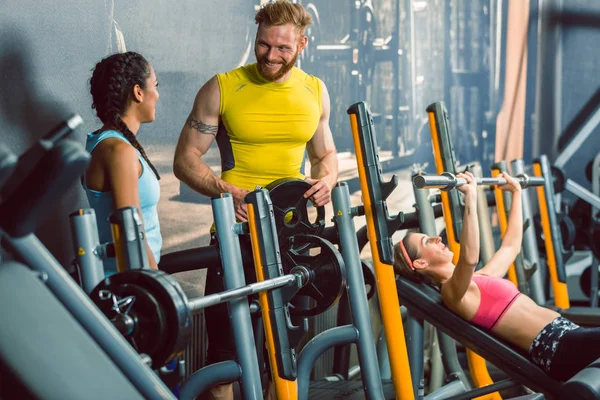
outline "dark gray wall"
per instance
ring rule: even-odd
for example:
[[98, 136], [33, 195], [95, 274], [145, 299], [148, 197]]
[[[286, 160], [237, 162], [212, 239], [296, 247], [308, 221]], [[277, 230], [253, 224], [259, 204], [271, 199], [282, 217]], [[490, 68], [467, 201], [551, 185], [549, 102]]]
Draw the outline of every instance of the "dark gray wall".
[[[97, 129], [99, 124], [90, 107], [89, 80], [93, 66], [105, 56], [125, 48], [142, 53], [153, 65], [159, 77], [161, 98], [157, 106], [157, 121], [142, 128], [139, 138], [151, 155], [158, 148], [174, 148], [181, 126], [190, 109], [195, 95], [202, 83], [217, 72], [233, 68], [247, 60], [244, 56], [255, 33], [253, 21], [254, 1], [228, 0], [187, 0], [172, 2], [164, 0], [130, 1], [65, 0], [59, 1], [37, 0], [5, 0], [0, 7], [0, 143], [18, 155], [63, 118], [72, 113], [81, 114], [85, 124], [74, 134], [74, 139], [84, 143], [86, 132]], [[74, 183], [56, 207], [49, 208], [47, 219], [43, 221], [37, 233], [63, 265], [69, 265], [72, 256], [68, 218], [69, 212], [88, 205], [79, 184]], [[122, 33], [123, 41], [119, 41], [118, 30]]]
[[[177, 201], [179, 191], [171, 170], [172, 155], [180, 130], [200, 85], [215, 74], [255, 60], [251, 47], [255, 33], [253, 14], [258, 0], [147, 0], [143, 1], [87, 0], [4, 0], [0, 5], [0, 143], [19, 154], [61, 119], [75, 111], [86, 121], [73, 137], [83, 143], [86, 132], [97, 129], [99, 125], [91, 109], [88, 82], [93, 66], [106, 55], [125, 49], [140, 52], [153, 64], [160, 82], [156, 122], [142, 127], [139, 138], [164, 178], [160, 183], [164, 194], [159, 207], [164, 236], [177, 235], [188, 238], [166, 249], [170, 251], [197, 245], [199, 236], [206, 235], [207, 229], [195, 225], [199, 222], [210, 224], [210, 211], [200, 213], [193, 206]], [[600, 10], [597, 2], [571, 0], [567, 7], [588, 16], [588, 22], [582, 26], [572, 23], [563, 30], [563, 68], [561, 120], [563, 132], [583, 106], [598, 93], [600, 79], [598, 74], [600, 31], [589, 22]], [[427, 0], [427, 10], [415, 16], [416, 76], [412, 79], [422, 78], [416, 89], [415, 112], [422, 117], [428, 103], [443, 99], [445, 88], [443, 53], [443, 0]], [[305, 67], [318, 75], [327, 83], [332, 99], [332, 129], [340, 151], [351, 150], [346, 109], [355, 100], [349, 92], [349, 66], [337, 61]], [[51, 208], [37, 233], [64, 265], [69, 264], [72, 254], [67, 216], [71, 211], [88, 205], [79, 186], [75, 182], [57, 207]], [[352, 0], [314, 0], [320, 14], [322, 43], [338, 43], [350, 30]], [[391, 113], [392, 84], [390, 64], [379, 64], [369, 100], [374, 112]], [[406, 2], [393, 0], [372, 0], [378, 21], [377, 36], [386, 37], [392, 33], [396, 4], [406, 8]], [[598, 129], [567, 169], [581, 183], [585, 164], [599, 148]], [[380, 126], [377, 131], [382, 149], [389, 149], [395, 135]], [[558, 137], [548, 141], [551, 148], [557, 148]], [[218, 157], [210, 155], [209, 161], [218, 166]], [[402, 82], [402, 90], [409, 87], [410, 82]], [[194, 223], [185, 218], [198, 217]]]
[[[565, 18], [562, 33], [563, 56], [561, 116], [561, 130], [562, 136], [555, 141], [556, 148], [560, 151], [582, 124], [587, 117], [600, 107], [600, 75], [598, 71], [600, 64], [600, 52], [597, 47], [600, 42], [600, 1], [571, 0], [563, 4], [567, 14]], [[600, 150], [600, 127], [597, 125], [590, 137], [572, 158], [566, 167], [567, 172], [571, 178], [591, 189], [584, 172], [587, 165]]]

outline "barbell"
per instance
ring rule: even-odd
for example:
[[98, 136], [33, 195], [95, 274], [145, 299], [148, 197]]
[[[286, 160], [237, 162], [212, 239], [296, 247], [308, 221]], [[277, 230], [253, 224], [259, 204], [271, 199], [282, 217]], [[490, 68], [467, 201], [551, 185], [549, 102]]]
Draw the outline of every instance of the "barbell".
[[[464, 178], [458, 178], [453, 174], [449, 172], [445, 172], [440, 175], [418, 175], [413, 178], [413, 184], [416, 188], [423, 189], [423, 188], [430, 189], [435, 188], [446, 191], [459, 187], [467, 183]], [[531, 177], [525, 174], [519, 174], [514, 177], [520, 184], [523, 189], [532, 186], [542, 186], [546, 183], [543, 177]], [[484, 178], [475, 178], [476, 184], [492, 186], [497, 185], [503, 185], [507, 183], [506, 179], [499, 177], [486, 177]]]
[[[190, 300], [184, 294], [176, 280], [163, 271], [147, 269], [129, 270], [111, 276], [100, 282], [90, 294], [92, 300], [139, 354], [147, 354], [152, 359], [152, 367], [156, 369], [166, 364], [183, 351], [189, 340], [192, 328], [191, 315], [193, 311], [265, 291], [289, 286], [296, 291], [294, 296], [305, 296], [314, 300], [315, 305], [308, 308], [296, 308], [290, 303], [290, 312], [301, 316], [316, 315], [325, 311], [337, 302], [342, 295], [346, 280], [345, 264], [341, 255], [329, 241], [313, 235], [297, 235], [290, 239], [294, 242], [282, 255], [284, 275], [238, 288]], [[294, 245], [304, 249], [300, 252], [294, 249]], [[305, 254], [307, 250], [313, 250], [313, 254]]]

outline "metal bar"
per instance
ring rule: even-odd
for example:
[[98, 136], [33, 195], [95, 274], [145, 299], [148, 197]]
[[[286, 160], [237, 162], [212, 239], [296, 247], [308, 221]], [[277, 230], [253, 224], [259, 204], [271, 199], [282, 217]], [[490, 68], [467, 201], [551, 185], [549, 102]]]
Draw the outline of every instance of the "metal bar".
[[431, 364], [430, 371], [430, 376], [427, 389], [428, 393], [431, 393], [439, 389], [444, 385], [445, 379], [445, 373], [443, 367], [442, 356], [437, 337], [437, 329], [433, 325], [429, 324], [429, 330], [430, 334], [428, 339], [430, 340], [431, 349], [430, 364]]
[[[458, 178], [448, 172], [446, 175], [418, 175], [413, 178], [413, 185], [419, 189], [426, 188], [430, 189], [435, 188], [446, 190], [457, 188], [467, 183], [464, 178]], [[520, 184], [523, 188], [531, 186], [544, 186], [544, 178], [536, 177], [530, 177], [526, 175], [520, 175], [514, 177]], [[484, 178], [475, 178], [476, 184], [478, 185], [486, 185], [490, 186], [497, 185], [503, 185], [507, 183], [506, 179], [498, 177], [486, 177]]]
[[376, 138], [372, 128], [370, 112], [366, 103], [357, 103], [348, 110], [354, 146], [356, 152], [359, 175], [364, 201], [365, 215], [370, 247], [373, 254], [373, 263], [377, 280], [377, 291], [379, 299], [382, 319], [387, 338], [394, 338], [387, 341], [392, 375], [392, 380], [397, 400], [413, 400], [414, 396], [402, 321], [399, 302], [392, 263], [393, 257], [393, 248], [391, 242], [391, 235], [387, 235], [387, 225], [383, 221], [390, 221], [385, 204], [382, 187], [389, 188], [395, 184], [394, 179], [386, 184], [382, 183], [377, 154]]
[[456, 395], [448, 398], [445, 400], [467, 400], [474, 399], [480, 396], [486, 395], [494, 392], [514, 387], [518, 384], [512, 381], [507, 379], [485, 386], [472, 390], [463, 394]]
[[[456, 348], [456, 344], [454, 340], [437, 329], [437, 336], [445, 372], [452, 379], [459, 379], [466, 388], [470, 388], [469, 381], [464, 372], [459, 362]], [[414, 188], [415, 201], [419, 217], [419, 221], [421, 233], [431, 236], [435, 236], [437, 232], [435, 225], [435, 216], [433, 212], [433, 208], [428, 198], [429, 194], [429, 189], [422, 189]]]
[[35, 235], [31, 234], [18, 238], [5, 237], [2, 244], [6, 248], [14, 255], [34, 270], [42, 272], [47, 276], [46, 284], [57, 298], [106, 353], [110, 359], [114, 362], [146, 399], [175, 399], [171, 392], [151, 369], [140, 361], [140, 357], [117, 330], [92, 302], [82, 289], [76, 283]]
[[354, 325], [359, 333], [356, 343], [360, 367], [366, 398], [372, 400], [383, 398], [383, 389], [378, 364], [377, 355], [364, 279], [360, 262], [360, 256], [357, 237], [350, 202], [350, 197], [347, 184], [342, 182], [337, 184], [331, 192], [333, 208], [336, 210], [334, 219], [339, 233], [341, 252], [346, 266], [348, 299]]
[[[570, 307], [562, 249], [562, 243], [560, 240], [560, 231], [555, 213], [554, 192], [552, 183], [537, 188], [537, 195], [545, 243], [547, 265], [554, 296], [555, 305], [561, 308], [566, 309]], [[551, 176], [550, 164], [546, 156], [542, 155], [538, 159], [534, 161], [533, 167], [534, 173], [538, 176], [547, 177]]]
[[216, 384], [229, 382], [239, 380], [242, 375], [242, 372], [239, 365], [235, 361], [229, 360], [206, 366], [192, 374], [189, 379], [184, 382], [181, 388], [180, 396], [181, 400], [191, 400], [195, 399], [208, 389]]
[[[512, 204], [512, 197], [505, 191], [500, 190], [498, 187], [494, 187], [494, 192], [496, 199], [496, 206], [498, 213], [499, 224], [500, 226], [501, 238], [504, 239], [508, 226], [508, 218]], [[518, 287], [520, 292], [527, 295], [528, 293], [527, 281], [524, 274], [522, 259], [519, 265], [516, 260], [508, 268], [508, 278], [514, 285]], [[506, 161], [502, 160], [491, 165], [491, 172], [493, 177], [499, 177], [502, 172], [506, 172], [508, 168]]]
[[423, 355], [424, 351], [424, 331], [423, 320], [416, 317], [408, 310], [406, 325], [406, 337], [408, 354], [415, 399], [421, 399], [424, 395], [424, 359]]
[[[600, 195], [600, 152], [595, 157], [592, 163], [592, 172], [591, 176], [592, 180], [592, 190], [595, 195]], [[592, 214], [591, 214], [594, 218], [600, 210], [599, 208], [592, 208]]]
[[240, 288], [232, 289], [202, 297], [196, 298], [189, 302], [190, 307], [193, 311], [201, 309], [225, 302], [244, 297], [261, 292], [283, 287], [303, 279], [302, 278], [301, 274], [289, 274], [263, 281], [250, 284]]
[[[241, 390], [245, 399], [254, 399], [263, 400], [261, 381], [250, 313], [247, 298], [233, 300], [228, 303], [228, 308], [234, 339], [238, 362], [243, 373], [241, 377]], [[227, 192], [211, 200], [216, 232], [223, 268], [224, 289], [233, 289], [245, 286], [245, 280], [239, 239], [234, 232], [233, 227], [236, 223], [232, 197]]]
[[95, 211], [92, 209], [80, 209], [70, 215], [70, 224], [73, 241], [74, 251], [75, 257], [80, 275], [81, 284], [85, 292], [90, 294], [95, 287], [104, 279], [104, 267], [98, 251], [100, 244]]
[[444, 400], [451, 396], [461, 394], [467, 392], [467, 390], [464, 385], [462, 381], [458, 380], [455, 380], [450, 382], [433, 392], [428, 394], [428, 395], [423, 397], [423, 400]]
[[298, 360], [297, 376], [298, 388], [298, 400], [308, 400], [309, 393], [310, 375], [314, 364], [317, 358], [325, 351], [337, 345], [351, 343], [355, 343], [358, 339], [359, 333], [353, 325], [345, 325], [347, 326], [335, 327], [327, 330], [319, 334], [312, 339], [305, 345], [300, 354]]
[[562, 124], [561, 84], [562, 74], [562, 30], [561, 25], [556, 23], [556, 13], [561, 11], [561, 0], [538, 0], [538, 30], [536, 84], [537, 85], [535, 107], [536, 121], [533, 140], [533, 157], [548, 153], [553, 160], [556, 153], [556, 140], [560, 137]]
[[[259, 293], [259, 301], [264, 328], [265, 346], [269, 357], [272, 387], [276, 398], [285, 399], [298, 399], [297, 378], [297, 367], [295, 347], [290, 338], [290, 332], [297, 329], [290, 320], [284, 297], [280, 290]], [[264, 189], [249, 192], [245, 199], [248, 209], [248, 229], [251, 241], [252, 251], [256, 276], [258, 282], [283, 274], [283, 268], [273, 214], [273, 207], [268, 192]]]
[[385, 335], [385, 329], [382, 328], [379, 334], [377, 344], [377, 353], [379, 364], [379, 368], [380, 374], [382, 379], [388, 380], [392, 380], [391, 368], [389, 360], [389, 357]]
[[[524, 228], [522, 246], [523, 257], [529, 262], [532, 267], [537, 269], [531, 275], [529, 279], [529, 295], [537, 304], [542, 305], [546, 303], [546, 299], [544, 286], [543, 273], [540, 262], [540, 257], [537, 242], [536, 233], [534, 227], [533, 215], [531, 207], [531, 201], [529, 191], [525, 189], [521, 192]], [[524, 173], [524, 161], [521, 159], [511, 161], [511, 164], [513, 173], [518, 174]]]
[[587, 189], [571, 179], [567, 179], [565, 183], [565, 189], [591, 205], [593, 209], [600, 209], [600, 197], [599, 197]]
[[[491, 221], [489, 213], [489, 205], [488, 205], [486, 189], [483, 187], [477, 187], [477, 208], [480, 237], [480, 249], [481, 261], [485, 264], [490, 260], [495, 252], [495, 245], [491, 225]], [[475, 177], [482, 178], [483, 172], [480, 164], [476, 163], [469, 166], [469, 168]]]
[[[440, 175], [445, 172], [456, 173], [456, 162], [452, 137], [450, 130], [450, 124], [447, 110], [443, 102], [439, 102], [429, 105], [426, 109], [428, 114], [435, 161], [436, 171]], [[463, 226], [463, 207], [456, 191], [441, 193], [445, 221], [448, 246], [454, 254], [453, 263], [457, 264], [460, 252], [460, 236]], [[484, 359], [471, 350], [467, 350], [467, 360], [473, 381], [476, 386], [483, 386], [493, 383]], [[479, 400], [497, 400], [501, 398], [498, 392]], [[450, 2], [446, 2], [447, 6], [449, 8]]]
[[562, 169], [570, 161], [572, 157], [576, 155], [578, 151], [591, 134], [592, 134], [600, 123], [600, 108], [597, 108], [593, 115], [589, 118], [579, 131], [564, 149], [560, 153], [553, 165]]

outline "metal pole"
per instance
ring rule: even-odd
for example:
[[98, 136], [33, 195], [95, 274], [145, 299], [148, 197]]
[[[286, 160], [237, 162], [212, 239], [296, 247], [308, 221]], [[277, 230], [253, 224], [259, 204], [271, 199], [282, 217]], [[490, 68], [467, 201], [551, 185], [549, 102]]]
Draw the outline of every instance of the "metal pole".
[[565, 183], [565, 189], [581, 199], [585, 201], [591, 205], [592, 209], [600, 209], [600, 197], [599, 197], [587, 189], [571, 179], [567, 179]]
[[[444, 190], [454, 189], [463, 185], [466, 184], [466, 179], [454, 177], [454, 174], [449, 173], [445, 173], [441, 175], [417, 175], [413, 177], [413, 185], [419, 189], [426, 188], [436, 188]], [[526, 175], [521, 175], [513, 177], [519, 182], [522, 187], [537, 186], [543, 186], [545, 182], [543, 178], [537, 177], [530, 177]], [[475, 181], [478, 186], [483, 185], [503, 185], [507, 183], [506, 179], [498, 177], [485, 177], [483, 178], [476, 178]]]
[[241, 298], [264, 291], [266, 291], [282, 287], [298, 282], [299, 286], [302, 286], [302, 276], [299, 274], [289, 274], [260, 282], [252, 283], [240, 288], [232, 289], [202, 297], [196, 298], [189, 301], [190, 308], [194, 311], [232, 300]]
[[171, 392], [151, 369], [140, 361], [140, 357], [117, 330], [92, 302], [92, 301], [67, 273], [45, 246], [34, 235], [30, 234], [19, 238], [4, 237], [3, 246], [16, 255], [26, 264], [34, 270], [42, 272], [47, 276], [46, 284], [57, 298], [106, 353], [110, 359], [114, 362], [146, 399], [170, 399], [174, 398]]
[[[477, 187], [477, 204], [478, 220], [480, 236], [480, 252], [481, 260], [484, 264], [488, 262], [495, 252], [495, 248], [492, 230], [490, 221], [489, 208], [487, 200], [486, 191], [485, 187]], [[470, 166], [471, 171], [475, 177], [481, 178], [483, 174], [481, 165], [477, 163]]]
[[[465, 388], [470, 388], [470, 384], [458, 360], [455, 341], [451, 338], [438, 330], [437, 335], [445, 371], [448, 376], [460, 380], [463, 384]], [[419, 218], [419, 222], [421, 233], [434, 237], [437, 233], [435, 225], [435, 218], [432, 205], [429, 201], [429, 189], [423, 189], [413, 188]]]
[[[495, 190], [497, 202], [496, 203], [499, 216], [502, 222], [501, 224], [501, 229], [503, 229], [503, 235], [505, 235], [508, 228], [508, 220], [512, 204], [512, 197], [507, 191], [500, 191], [497, 187]], [[525, 272], [525, 268], [523, 258], [520, 251], [514, 260], [513, 265], [517, 286], [520, 292], [529, 296], [529, 287], [527, 278]], [[499, 175], [500, 173], [508, 171], [508, 166], [506, 160], [502, 160], [492, 165], [491, 169], [493, 174], [497, 173]], [[511, 276], [511, 272], [509, 269], [509, 279]], [[499, 215], [502, 211], [505, 215]], [[501, 196], [501, 200], [497, 197]], [[503, 222], [505, 227], [502, 227]]]
[[[228, 304], [229, 314], [233, 333], [238, 362], [242, 371], [241, 380], [241, 389], [245, 399], [263, 399], [263, 394], [256, 350], [254, 340], [253, 330], [247, 298], [231, 300]], [[245, 280], [239, 239], [234, 231], [235, 217], [232, 196], [226, 193], [211, 200], [216, 232], [223, 269], [224, 289], [229, 290], [245, 286]]]
[[242, 374], [239, 364], [232, 360], [228, 360], [206, 366], [192, 374], [184, 383], [181, 388], [180, 394], [181, 400], [194, 400], [204, 392], [217, 383], [224, 383], [238, 380]]
[[406, 338], [408, 354], [415, 399], [419, 399], [423, 397], [424, 393], [424, 361], [423, 357], [424, 349], [424, 333], [423, 320], [416, 317], [408, 310], [406, 325]]
[[383, 399], [383, 391], [379, 369], [376, 350], [364, 280], [361, 264], [355, 227], [353, 220], [353, 212], [350, 205], [350, 198], [347, 184], [343, 182], [336, 184], [331, 193], [336, 225], [339, 232], [341, 252], [346, 265], [348, 298], [354, 324], [359, 333], [357, 341], [357, 348], [365, 392], [367, 399]]
[[92, 209], [80, 209], [69, 216], [75, 256], [83, 289], [88, 295], [104, 278], [104, 269], [101, 257], [99, 253], [100, 249], [100, 244], [95, 211]]
[[[523, 256], [531, 265], [531, 267], [536, 269], [529, 279], [529, 295], [536, 303], [541, 305], [546, 303], [546, 299], [544, 287], [543, 271], [541, 267], [536, 235], [531, 207], [529, 190], [525, 188], [522, 192], [523, 218], [524, 228], [522, 246]], [[517, 174], [524, 173], [524, 164], [523, 160], [519, 159], [511, 162], [513, 173]]]

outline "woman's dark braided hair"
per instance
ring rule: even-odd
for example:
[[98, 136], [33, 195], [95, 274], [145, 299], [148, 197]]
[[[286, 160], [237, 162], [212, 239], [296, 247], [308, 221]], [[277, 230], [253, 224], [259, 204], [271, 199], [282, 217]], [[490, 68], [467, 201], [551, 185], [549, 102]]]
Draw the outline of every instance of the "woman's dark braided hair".
[[139, 85], [142, 89], [146, 89], [146, 81], [151, 75], [150, 65], [144, 57], [135, 52], [115, 53], [105, 58], [95, 66], [90, 82], [90, 91], [93, 100], [92, 107], [96, 112], [99, 119], [106, 125], [111, 125], [121, 132], [134, 148], [138, 150], [159, 180], [160, 178], [158, 172], [147, 156], [143, 148], [124, 122], [121, 116], [126, 110], [132, 95], [134, 86]]

